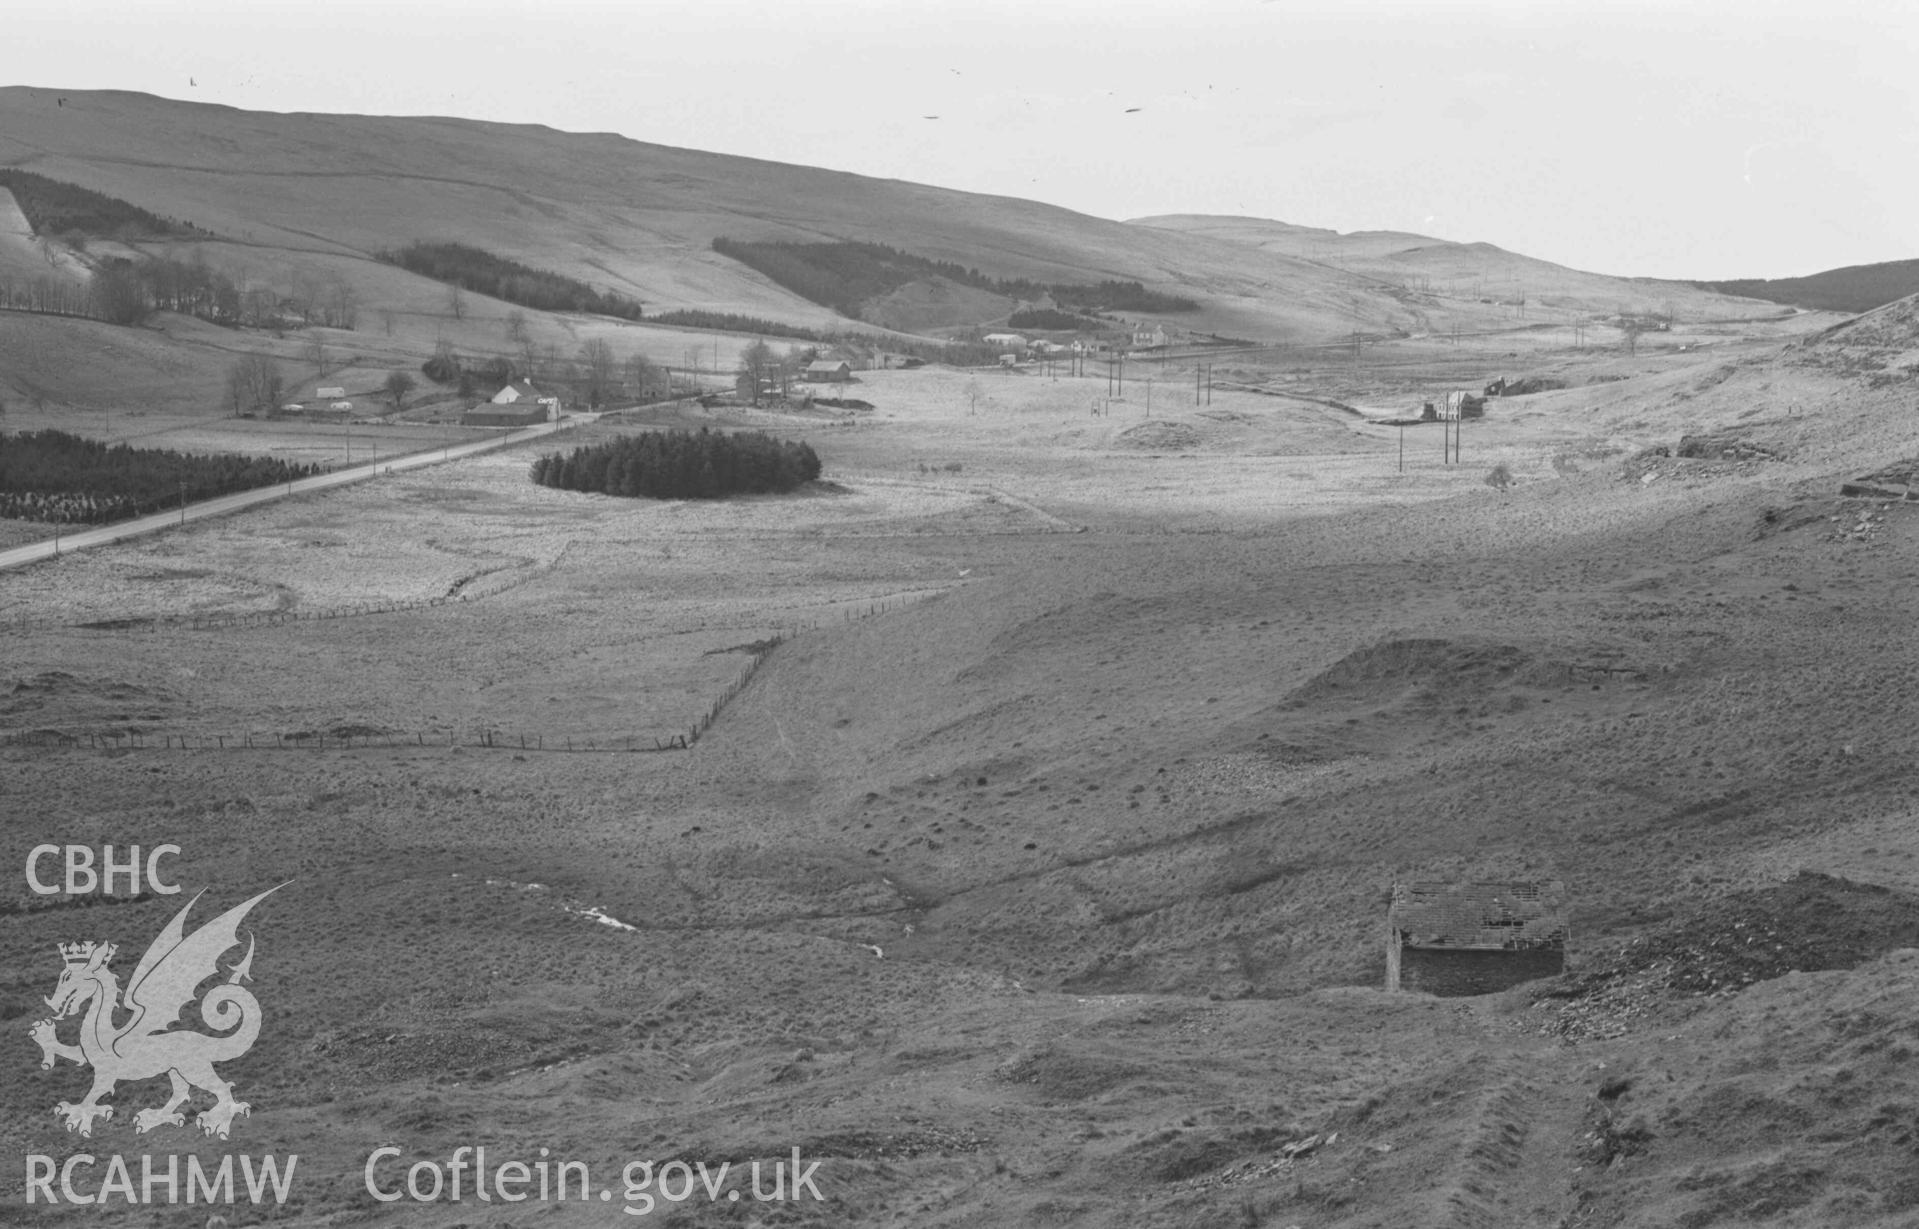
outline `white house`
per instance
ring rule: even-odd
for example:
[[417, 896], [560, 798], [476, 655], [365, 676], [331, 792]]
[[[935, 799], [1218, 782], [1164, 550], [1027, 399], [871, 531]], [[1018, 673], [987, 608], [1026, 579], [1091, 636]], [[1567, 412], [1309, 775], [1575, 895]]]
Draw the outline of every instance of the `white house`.
[[321, 400], [338, 400], [346, 397], [346, 390], [342, 387], [322, 387], [315, 390], [315, 398]]
[[538, 391], [526, 380], [515, 380], [507, 383], [491, 399], [491, 404], [508, 405], [524, 402], [537, 405], [540, 401]]
[[993, 333], [985, 336], [983, 340], [986, 344], [1018, 349], [1026, 348], [1028, 344], [1027, 339], [1020, 335], [1011, 333]]
[[1132, 336], [1132, 345], [1136, 347], [1162, 347], [1168, 344], [1170, 337], [1163, 325], [1142, 325], [1134, 328]]

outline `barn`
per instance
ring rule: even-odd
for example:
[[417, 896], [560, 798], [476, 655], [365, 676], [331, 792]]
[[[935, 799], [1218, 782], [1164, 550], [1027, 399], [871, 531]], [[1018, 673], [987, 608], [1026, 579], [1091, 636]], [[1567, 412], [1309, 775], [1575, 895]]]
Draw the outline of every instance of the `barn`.
[[817, 360], [808, 364], [802, 373], [801, 379], [808, 382], [849, 382], [853, 376], [850, 364], [846, 359], [839, 360]]
[[548, 421], [549, 406], [535, 403], [530, 405], [506, 404], [490, 404], [469, 410], [462, 415], [460, 424], [468, 426], [497, 427], [524, 427]]
[[1404, 989], [1448, 997], [1493, 993], [1527, 981], [1563, 973], [1567, 940], [1563, 884], [1558, 881], [1445, 882], [1417, 881], [1395, 885], [1388, 920], [1386, 989], [1393, 991]]

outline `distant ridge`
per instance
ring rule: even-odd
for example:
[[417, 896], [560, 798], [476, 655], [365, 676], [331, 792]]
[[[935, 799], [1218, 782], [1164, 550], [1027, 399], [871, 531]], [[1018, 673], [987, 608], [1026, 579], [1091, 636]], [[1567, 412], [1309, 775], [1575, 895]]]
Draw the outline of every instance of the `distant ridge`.
[[1696, 281], [1691, 285], [1721, 293], [1814, 309], [1855, 313], [1868, 311], [1919, 292], [1919, 258], [1844, 267], [1797, 278]]

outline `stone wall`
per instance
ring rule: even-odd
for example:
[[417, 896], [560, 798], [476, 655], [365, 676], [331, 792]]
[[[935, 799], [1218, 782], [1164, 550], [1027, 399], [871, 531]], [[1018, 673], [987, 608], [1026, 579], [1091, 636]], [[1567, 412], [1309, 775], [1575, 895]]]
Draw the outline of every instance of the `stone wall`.
[[1494, 993], [1531, 980], [1553, 976], [1565, 971], [1565, 951], [1561, 945], [1543, 945], [1519, 949], [1469, 949], [1402, 946], [1398, 952], [1399, 989], [1447, 997]]

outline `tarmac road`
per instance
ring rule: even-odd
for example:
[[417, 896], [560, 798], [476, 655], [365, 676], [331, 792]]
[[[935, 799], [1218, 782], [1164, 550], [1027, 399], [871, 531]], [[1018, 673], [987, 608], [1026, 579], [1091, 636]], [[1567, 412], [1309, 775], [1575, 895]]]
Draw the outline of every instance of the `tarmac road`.
[[0, 551], [0, 569], [17, 567], [67, 553], [159, 531], [189, 522], [227, 514], [297, 494], [341, 486], [393, 472], [415, 469], [478, 454], [564, 430], [597, 416], [573, 416], [498, 435], [321, 474], [282, 485], [252, 489], [123, 522], [60, 534], [57, 538]]

